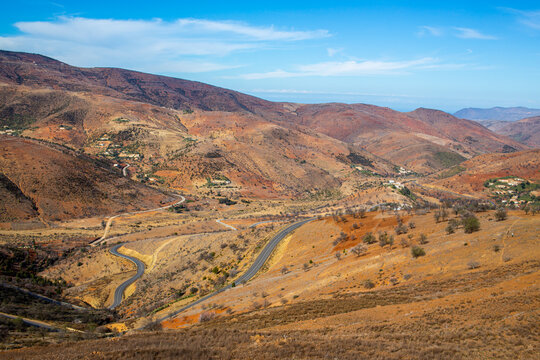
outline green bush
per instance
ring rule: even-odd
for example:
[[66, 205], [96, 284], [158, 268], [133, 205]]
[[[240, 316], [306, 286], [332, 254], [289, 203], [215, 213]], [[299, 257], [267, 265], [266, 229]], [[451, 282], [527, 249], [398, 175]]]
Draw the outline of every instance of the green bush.
[[413, 246], [411, 249], [411, 253], [414, 258], [417, 258], [421, 256], [425, 256], [425, 250], [422, 248], [418, 246]]
[[476, 231], [479, 231], [480, 227], [480, 223], [478, 219], [473, 215], [468, 215], [470, 216], [465, 217], [462, 221], [464, 228], [464, 232], [467, 233], [472, 233]]

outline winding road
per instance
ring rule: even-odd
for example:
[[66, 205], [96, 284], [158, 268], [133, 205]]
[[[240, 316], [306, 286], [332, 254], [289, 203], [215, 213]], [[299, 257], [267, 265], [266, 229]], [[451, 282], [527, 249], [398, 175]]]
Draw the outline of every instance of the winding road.
[[112, 225], [113, 220], [119, 217], [139, 214], [167, 209], [173, 206], [179, 205], [185, 201], [185, 197], [178, 195], [181, 199], [181, 200], [173, 204], [166, 206], [158, 208], [146, 210], [131, 212], [124, 213], [109, 217], [104, 230], [104, 235], [90, 244], [91, 246], [95, 246], [99, 245], [105, 241]]
[[[310, 218], [292, 224], [282, 230], [272, 238], [257, 257], [252, 265], [245, 273], [235, 280], [234, 284], [244, 284], [256, 275], [264, 265], [281, 240], [282, 240], [290, 233], [307, 223], [314, 220], [316, 218]], [[182, 312], [220, 293], [233, 287], [233, 285], [229, 284], [221, 289], [207, 295], [195, 301], [156, 320], [155, 323], [159, 323], [177, 315]]]
[[143, 275], [145, 270], [145, 266], [143, 262], [136, 258], [126, 255], [119, 253], [118, 249], [125, 244], [121, 243], [116, 245], [109, 250], [111, 254], [115, 255], [128, 260], [132, 262], [136, 265], [137, 271], [135, 275], [125, 281], [115, 289], [113, 304], [108, 307], [110, 309], [114, 309], [122, 302], [124, 293], [126, 289]]

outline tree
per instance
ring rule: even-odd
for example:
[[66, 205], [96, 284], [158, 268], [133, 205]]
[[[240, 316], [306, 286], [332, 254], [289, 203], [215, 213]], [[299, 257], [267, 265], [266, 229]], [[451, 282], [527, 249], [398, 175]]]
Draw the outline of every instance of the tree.
[[498, 208], [495, 213], [495, 219], [498, 221], [503, 221], [507, 219], [507, 212], [504, 208], [500, 207], [502, 208]]
[[470, 216], [464, 217], [462, 221], [464, 228], [464, 232], [467, 233], [471, 233], [479, 230], [480, 228], [480, 223], [478, 219], [473, 215], [468, 215]]

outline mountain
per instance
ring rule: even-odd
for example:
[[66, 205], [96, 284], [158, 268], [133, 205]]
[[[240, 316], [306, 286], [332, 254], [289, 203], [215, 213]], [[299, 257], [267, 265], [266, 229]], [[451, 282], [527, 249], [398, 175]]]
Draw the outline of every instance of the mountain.
[[196, 82], [114, 68], [77, 68], [41, 55], [0, 51], [0, 126], [26, 136], [68, 145], [91, 155], [107, 157], [116, 161], [130, 161], [133, 175], [144, 181], [159, 181], [175, 188], [201, 192], [211, 192], [220, 181], [229, 183], [219, 188], [231, 195], [278, 197], [297, 197], [337, 189], [346, 194], [351, 192], [368, 176], [394, 174], [397, 165], [419, 173], [429, 173], [443, 169], [479, 154], [523, 150], [526, 146], [468, 121], [435, 110], [419, 109], [410, 113], [403, 113], [387, 108], [363, 104], [302, 104], [271, 102], [230, 90]]
[[454, 116], [461, 118], [478, 121], [516, 121], [525, 118], [540, 115], [540, 109], [534, 109], [523, 107], [495, 107], [491, 108], [465, 108], [454, 113]]
[[536, 148], [540, 148], [540, 115], [535, 117], [527, 118], [514, 122], [505, 122], [491, 126], [490, 129], [498, 134], [506, 136], [529, 146]]
[[123, 177], [121, 171], [108, 162], [91, 158], [64, 147], [39, 141], [12, 136], [0, 135], [0, 196], [2, 194], [0, 222], [37, 221], [56, 221], [79, 217], [95, 216], [101, 214], [111, 214], [144, 208], [156, 207], [163, 201], [172, 201], [172, 198], [158, 191]]

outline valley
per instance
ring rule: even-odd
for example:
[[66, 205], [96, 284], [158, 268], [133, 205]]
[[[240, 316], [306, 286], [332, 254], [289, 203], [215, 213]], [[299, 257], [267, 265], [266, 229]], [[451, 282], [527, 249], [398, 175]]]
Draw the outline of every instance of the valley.
[[299, 358], [303, 359], [412, 358], [533, 358], [539, 349], [540, 155], [534, 132], [535, 118], [520, 120], [496, 133], [476, 122], [426, 107], [406, 112], [368, 104], [274, 102], [202, 83], [121, 69], [75, 67], [41, 55], [1, 50], [0, 55], [0, 287], [0, 359], [230, 358], [234, 359]]

